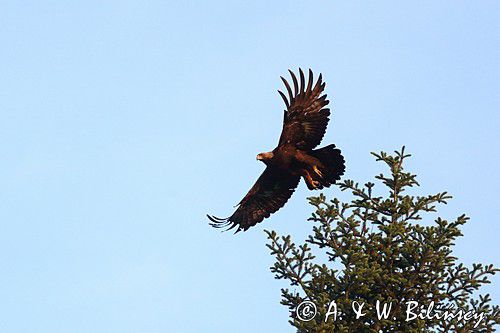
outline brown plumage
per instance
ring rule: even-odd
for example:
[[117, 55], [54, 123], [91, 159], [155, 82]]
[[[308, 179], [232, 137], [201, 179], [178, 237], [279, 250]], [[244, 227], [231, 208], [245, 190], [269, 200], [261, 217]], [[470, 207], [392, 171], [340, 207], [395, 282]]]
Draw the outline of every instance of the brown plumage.
[[299, 68], [299, 79], [289, 70], [292, 79], [293, 89], [285, 79], [281, 77], [286, 89], [288, 97], [282, 92], [278, 91], [286, 106], [282, 131], [278, 145], [272, 152], [258, 154], [256, 158], [266, 164], [266, 168], [251, 189], [240, 202], [237, 209], [230, 217], [222, 219], [214, 216], [206, 215], [212, 221], [211, 225], [218, 228], [225, 227], [231, 229], [237, 227], [236, 232], [250, 228], [283, 207], [295, 190], [301, 177], [305, 180], [307, 187], [312, 190], [327, 187], [339, 180], [345, 169], [344, 160], [339, 149], [332, 144], [322, 148], [313, 150], [320, 143], [325, 133], [329, 120], [330, 110], [324, 107], [329, 104], [326, 94], [322, 94], [325, 87], [321, 74], [313, 86], [313, 73], [309, 69], [307, 86], [303, 71]]

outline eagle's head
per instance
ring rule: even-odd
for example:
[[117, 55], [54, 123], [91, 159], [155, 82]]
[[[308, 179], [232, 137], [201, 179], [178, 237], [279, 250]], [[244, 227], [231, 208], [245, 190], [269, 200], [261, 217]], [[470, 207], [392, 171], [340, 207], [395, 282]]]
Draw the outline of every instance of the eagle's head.
[[266, 152], [264, 153], [259, 153], [256, 157], [257, 160], [261, 161], [266, 164], [273, 158], [274, 154], [271, 152]]

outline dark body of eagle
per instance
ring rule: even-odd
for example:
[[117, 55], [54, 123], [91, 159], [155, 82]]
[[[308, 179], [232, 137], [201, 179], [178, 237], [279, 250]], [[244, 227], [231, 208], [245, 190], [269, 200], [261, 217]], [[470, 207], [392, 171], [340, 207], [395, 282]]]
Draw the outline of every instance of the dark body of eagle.
[[290, 72], [293, 84], [293, 90], [287, 81], [281, 77], [287, 91], [288, 99], [283, 92], [278, 91], [286, 106], [281, 136], [277, 147], [270, 152], [257, 154], [257, 159], [266, 164], [266, 168], [251, 189], [240, 202], [235, 212], [229, 217], [224, 219], [213, 216], [207, 215], [213, 227], [226, 227], [230, 229], [237, 227], [236, 231], [244, 231], [268, 217], [282, 207], [290, 198], [302, 177], [310, 190], [328, 187], [338, 181], [345, 171], [344, 159], [340, 151], [332, 144], [319, 149], [314, 148], [321, 143], [329, 121], [330, 111], [326, 106], [330, 103], [323, 92], [325, 87], [321, 74], [313, 86], [313, 73], [309, 69], [307, 86], [303, 71], [299, 68], [299, 81], [291, 70]]

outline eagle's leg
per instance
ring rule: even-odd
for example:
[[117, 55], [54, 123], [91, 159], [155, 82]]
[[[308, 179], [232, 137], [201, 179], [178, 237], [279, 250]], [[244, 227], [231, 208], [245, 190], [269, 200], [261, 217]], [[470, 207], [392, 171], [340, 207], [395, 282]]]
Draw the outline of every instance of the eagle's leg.
[[307, 169], [303, 169], [303, 171], [302, 176], [303, 176], [307, 186], [310, 190], [312, 190], [316, 189], [320, 186], [320, 182], [313, 179], [311, 175]]
[[321, 161], [307, 153], [302, 151], [297, 151], [297, 153], [295, 156], [296, 160], [304, 166], [304, 169], [309, 169], [309, 172], [320, 177], [321, 178], [323, 178], [323, 174], [320, 170], [320, 167], [322, 167]]
[[307, 185], [310, 190], [319, 189], [323, 189], [322, 181], [324, 177], [323, 172], [319, 170], [324, 168], [320, 160], [303, 151], [297, 150], [295, 157], [296, 161], [300, 164], [302, 168], [301, 173]]

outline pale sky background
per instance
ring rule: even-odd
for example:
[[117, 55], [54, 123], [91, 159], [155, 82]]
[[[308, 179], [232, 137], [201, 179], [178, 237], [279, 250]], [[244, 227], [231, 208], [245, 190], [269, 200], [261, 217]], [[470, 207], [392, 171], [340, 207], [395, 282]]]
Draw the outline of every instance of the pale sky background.
[[[397, 149], [404, 144], [414, 156], [407, 167], [418, 174], [422, 187], [414, 193], [427, 194], [447, 189], [455, 198], [441, 213], [450, 220], [464, 212], [472, 217], [454, 251], [467, 264], [479, 261], [500, 266], [499, 132], [500, 118], [500, 1], [483, 1], [56, 1], [47, 1], [0, 1], [0, 332], [291, 332], [287, 309], [279, 304], [282, 282], [274, 280], [268, 268], [274, 262], [265, 245], [264, 228], [292, 234], [297, 241], [304, 240], [312, 225], [305, 221], [312, 211], [305, 198], [310, 195], [303, 183], [283, 210], [245, 234], [221, 233], [207, 226], [206, 212], [227, 217], [264, 168], [254, 155], [274, 148], [281, 128], [283, 103], [276, 91], [282, 87], [279, 76], [300, 66], [323, 73], [334, 113], [323, 143], [337, 143], [347, 160], [347, 177], [366, 182], [383, 169], [368, 152]], [[500, 297], [500, 277], [488, 289], [498, 305]], [[340, 192], [335, 188], [323, 192], [331, 198]]]

